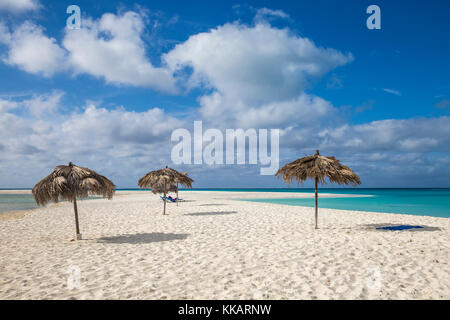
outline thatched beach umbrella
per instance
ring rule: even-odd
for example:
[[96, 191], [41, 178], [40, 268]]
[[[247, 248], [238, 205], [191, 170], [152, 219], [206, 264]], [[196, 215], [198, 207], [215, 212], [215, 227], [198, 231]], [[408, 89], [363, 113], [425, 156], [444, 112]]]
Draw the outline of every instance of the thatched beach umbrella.
[[58, 165], [51, 174], [43, 179], [34, 186], [32, 193], [37, 204], [43, 206], [50, 202], [59, 202], [59, 200], [66, 200], [74, 203], [74, 207], [76, 230], [76, 236], [77, 240], [81, 240], [81, 235], [79, 227], [77, 204], [77, 198], [86, 198], [90, 195], [98, 195], [106, 198], [111, 199], [115, 191], [115, 186], [112, 181], [90, 169], [73, 165], [70, 161], [69, 165]]
[[170, 185], [179, 184], [186, 187], [191, 188], [194, 181], [186, 175], [184, 175], [176, 170], [169, 168], [166, 165], [166, 168], [154, 171], [148, 173], [138, 181], [139, 188], [151, 188], [155, 187], [157, 191], [161, 185], [163, 187], [160, 193], [164, 193], [164, 206], [163, 215], [166, 211], [166, 194]]
[[317, 149], [315, 155], [304, 157], [287, 164], [278, 170], [275, 176], [281, 176], [285, 182], [291, 183], [294, 178], [296, 180], [302, 184], [308, 178], [315, 180], [315, 228], [318, 229], [318, 183], [325, 184], [327, 178], [331, 183], [358, 185], [361, 183], [358, 175], [354, 173], [351, 169], [341, 164], [338, 160], [333, 157], [328, 157], [320, 155]]

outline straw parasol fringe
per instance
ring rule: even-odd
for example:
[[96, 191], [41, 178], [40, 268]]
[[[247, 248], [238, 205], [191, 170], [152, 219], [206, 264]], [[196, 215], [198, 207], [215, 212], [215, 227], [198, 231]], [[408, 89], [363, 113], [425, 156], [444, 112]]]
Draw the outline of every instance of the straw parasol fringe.
[[81, 238], [78, 219], [77, 198], [86, 198], [90, 195], [98, 195], [112, 200], [115, 189], [114, 183], [105, 177], [87, 168], [76, 166], [70, 162], [68, 166], [60, 165], [55, 168], [52, 173], [43, 179], [34, 186], [32, 193], [37, 204], [43, 206], [50, 202], [58, 202], [61, 200], [66, 200], [73, 203], [74, 207], [76, 230], [76, 237], [79, 241]]
[[278, 170], [275, 176], [280, 177], [286, 182], [291, 183], [293, 179], [297, 180], [300, 184], [309, 179], [313, 179], [315, 182], [315, 228], [318, 229], [318, 184], [325, 184], [327, 179], [331, 182], [334, 183], [349, 185], [357, 185], [361, 184], [359, 176], [353, 172], [350, 168], [343, 165], [336, 158], [323, 156], [319, 154], [319, 150], [316, 150], [316, 155], [304, 157], [287, 164]]

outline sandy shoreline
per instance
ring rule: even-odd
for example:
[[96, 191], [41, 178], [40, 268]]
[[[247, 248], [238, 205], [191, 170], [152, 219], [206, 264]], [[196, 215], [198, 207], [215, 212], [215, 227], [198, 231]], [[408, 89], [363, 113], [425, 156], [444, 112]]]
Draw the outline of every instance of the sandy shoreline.
[[7, 190], [0, 190], [0, 194], [30, 194], [32, 193], [31, 190], [21, 190], [9, 189]]
[[[180, 192], [180, 196], [188, 201], [178, 204], [168, 204], [168, 215], [162, 216], [162, 200], [149, 192], [119, 191], [113, 201], [99, 199], [79, 202], [81, 232], [85, 240], [73, 242], [74, 223], [71, 203], [64, 203], [25, 212], [23, 218], [0, 220], [0, 299], [349, 299], [450, 299], [450, 247], [450, 219], [420, 216], [321, 209], [319, 216], [320, 230], [313, 230], [313, 208], [232, 200], [239, 198], [283, 198], [303, 196], [296, 193], [251, 193], [199, 191]], [[427, 228], [404, 231], [379, 231], [376, 227], [390, 224], [423, 225]], [[80, 285], [72, 289], [73, 280], [80, 271]]]

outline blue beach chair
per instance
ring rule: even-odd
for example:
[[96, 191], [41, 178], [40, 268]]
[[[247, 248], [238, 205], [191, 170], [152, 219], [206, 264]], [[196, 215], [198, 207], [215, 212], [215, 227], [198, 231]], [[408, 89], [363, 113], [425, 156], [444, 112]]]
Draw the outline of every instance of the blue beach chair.
[[[174, 202], [178, 201], [170, 196], [168, 196], [167, 198], [166, 196], [166, 200], [171, 201], [169, 202]], [[165, 199], [164, 196], [160, 196], [163, 201], [165, 200]]]
[[167, 199], [172, 202], [176, 202], [176, 199], [172, 198], [174, 197], [168, 196]]

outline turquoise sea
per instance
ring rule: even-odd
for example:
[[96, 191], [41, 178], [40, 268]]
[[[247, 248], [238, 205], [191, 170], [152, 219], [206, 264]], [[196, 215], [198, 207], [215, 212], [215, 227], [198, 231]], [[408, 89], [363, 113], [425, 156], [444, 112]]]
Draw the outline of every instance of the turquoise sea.
[[[419, 215], [450, 218], [450, 189], [348, 189], [324, 189], [319, 190], [319, 208], [366, 211], [404, 214]], [[248, 201], [274, 203], [298, 206], [314, 207], [314, 199], [302, 199], [282, 198], [282, 195], [279, 199], [251, 199]], [[320, 198], [320, 193], [363, 195], [367, 197], [356, 197]], [[301, 192], [305, 192], [314, 193], [314, 189], [302, 189]], [[284, 189], [282, 192], [289, 192]]]
[[24, 210], [38, 208], [31, 194], [0, 194], [0, 212], [20, 210]]
[[[450, 188], [406, 188], [402, 189], [384, 188], [319, 188], [319, 207], [334, 209], [365, 211], [419, 215], [450, 218]], [[279, 192], [280, 196], [275, 199], [244, 199], [248, 201], [274, 203], [297, 206], [314, 207], [314, 199], [290, 198], [283, 198], [282, 193], [289, 192], [314, 193], [314, 188], [282, 188], [270, 189], [196, 189], [200, 190], [222, 191], [267, 192]], [[337, 194], [363, 195], [367, 197], [358, 197], [320, 198], [320, 193]]]
[[[336, 209], [380, 212], [421, 215], [450, 218], [450, 188], [422, 189], [404, 189], [340, 188], [321, 188], [319, 191], [319, 207], [325, 208]], [[290, 198], [283, 198], [282, 193], [289, 192], [310, 193], [314, 193], [313, 188], [289, 188], [241, 189], [235, 188], [233, 189], [192, 189], [198, 191], [225, 191], [248, 192], [277, 192], [281, 195], [276, 199], [245, 199], [249, 201], [276, 203], [297, 206], [314, 207], [314, 199]], [[23, 210], [37, 208], [31, 195], [15, 194], [0, 194], [0, 212], [15, 210]], [[360, 195], [364, 195], [368, 197], [360, 197], [320, 198], [321, 193]], [[137, 189], [117, 189], [120, 190], [139, 190]]]
[[[0, 194], [0, 212], [12, 211], [21, 210], [27, 210], [34, 209], [38, 207], [35, 202], [33, 196], [30, 194]], [[90, 197], [87, 199], [97, 199], [100, 197]]]

